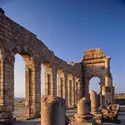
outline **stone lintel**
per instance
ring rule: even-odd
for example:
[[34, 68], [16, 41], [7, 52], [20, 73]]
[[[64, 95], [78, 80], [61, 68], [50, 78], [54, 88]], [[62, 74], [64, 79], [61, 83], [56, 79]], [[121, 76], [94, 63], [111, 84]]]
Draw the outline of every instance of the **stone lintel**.
[[94, 64], [101, 63], [105, 63], [105, 58], [101, 58], [103, 59], [98, 59], [86, 60], [83, 61], [84, 64]]

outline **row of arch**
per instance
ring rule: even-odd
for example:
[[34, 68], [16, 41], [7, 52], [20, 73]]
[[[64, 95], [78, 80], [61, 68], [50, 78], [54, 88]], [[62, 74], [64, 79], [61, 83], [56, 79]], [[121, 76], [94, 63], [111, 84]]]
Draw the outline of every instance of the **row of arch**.
[[73, 76], [73, 73], [69, 71], [70, 72], [66, 72], [69, 70], [64, 70], [63, 67], [56, 65], [51, 65], [50, 62], [45, 60], [38, 64], [38, 61], [34, 61], [27, 53], [20, 51], [19, 52], [15, 51], [17, 52], [13, 55], [6, 52], [6, 54], [5, 58], [3, 58], [4, 54], [2, 52], [0, 61], [1, 69], [0, 71], [1, 75], [0, 74], [1, 78], [0, 86], [4, 88], [0, 88], [1, 91], [0, 92], [6, 92], [1, 94], [0, 102], [2, 106], [7, 107], [6, 109], [10, 111], [9, 112], [13, 113], [14, 111], [14, 72], [15, 58], [16, 54], [17, 54], [21, 55], [24, 61], [25, 65], [25, 93], [26, 98], [25, 99], [26, 111], [25, 115], [28, 116], [36, 116], [40, 114], [40, 109], [41, 89], [41, 65], [43, 65], [44, 69], [44, 89], [45, 95], [58, 96], [63, 97], [66, 101], [66, 106], [67, 108], [71, 107], [75, 107], [77, 105], [78, 93], [80, 89], [80, 78], [77, 76]]

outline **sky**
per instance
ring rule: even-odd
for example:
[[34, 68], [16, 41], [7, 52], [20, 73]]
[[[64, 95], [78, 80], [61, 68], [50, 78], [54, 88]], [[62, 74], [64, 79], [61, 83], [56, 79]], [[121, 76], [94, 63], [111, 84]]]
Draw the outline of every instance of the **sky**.
[[[125, 0], [0, 0], [0, 6], [5, 10], [5, 14], [13, 20], [19, 24], [23, 26], [32, 32], [37, 35], [37, 37], [45, 43], [45, 45], [55, 53], [55, 55], [63, 59], [68, 62], [80, 62], [85, 50], [89, 48], [100, 48], [104, 51], [107, 56], [111, 56], [111, 70], [113, 78], [113, 83], [116, 88], [116, 93], [125, 93]], [[23, 63], [22, 57], [17, 55], [15, 65], [15, 88], [16, 96], [20, 97], [25, 94], [24, 89], [25, 85], [24, 61]], [[98, 84], [99, 80], [95, 78], [91, 84], [92, 87], [99, 86]]]

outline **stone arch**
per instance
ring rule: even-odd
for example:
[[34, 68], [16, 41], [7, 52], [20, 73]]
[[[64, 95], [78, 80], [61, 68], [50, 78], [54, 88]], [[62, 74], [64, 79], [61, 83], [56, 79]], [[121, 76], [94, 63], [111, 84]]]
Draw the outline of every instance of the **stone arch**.
[[[106, 96], [108, 91], [105, 89], [110, 88], [112, 87], [112, 83], [111, 82], [113, 81], [109, 80], [112, 78], [110, 71], [110, 61], [111, 57], [105, 55], [103, 51], [99, 48], [95, 48], [97, 49], [89, 49], [84, 51], [84, 54], [82, 62], [84, 74], [83, 73], [84, 81], [84, 96], [88, 97], [89, 89], [89, 80], [93, 77], [98, 77], [100, 79], [101, 83], [100, 83], [103, 88], [104, 88], [103, 91], [104, 89], [104, 94], [106, 97], [106, 103], [108, 98], [107, 96]], [[110, 94], [111, 96], [111, 93]]]
[[26, 88], [25, 92], [25, 96], [26, 96], [25, 102], [26, 110], [25, 115], [29, 117], [30, 116], [38, 116], [40, 113], [40, 100], [39, 101], [37, 100], [34, 101], [35, 98], [40, 99], [41, 96], [40, 87], [40, 77], [41, 71], [40, 66], [38, 69], [38, 65], [35, 60], [34, 58], [33, 60], [33, 54], [32, 56], [30, 47], [28, 47], [22, 44], [15, 46], [13, 50], [11, 55], [13, 55], [15, 59], [15, 56], [17, 53], [22, 56], [25, 63], [25, 90]]
[[[26, 103], [25, 101], [26, 106], [26, 110], [25, 115], [29, 117], [30, 116], [38, 116], [40, 113], [40, 101], [36, 101], [36, 97], [39, 100], [41, 96], [39, 92], [40, 88], [39, 85], [40, 81], [38, 81], [40, 71], [38, 75], [37, 71], [38, 72], [35, 67], [36, 67], [34, 62], [32, 58], [30, 56], [29, 51], [27, 51], [27, 48], [23, 46], [22, 47], [18, 46], [17, 46], [11, 51], [6, 48], [3, 55], [4, 55], [4, 59], [3, 56], [1, 59], [3, 60], [1, 64], [3, 69], [2, 68], [3, 75], [1, 79], [1, 80], [3, 79], [5, 80], [1, 81], [2, 86], [6, 88], [0, 88], [2, 90], [0, 91], [4, 90], [6, 91], [2, 91], [6, 93], [2, 94], [1, 93], [1, 98], [2, 98], [1, 102], [11, 114], [7, 113], [11, 116], [13, 114], [14, 110], [14, 68], [15, 56], [17, 53], [21, 55], [23, 57], [25, 64], [25, 76], [26, 96]], [[35, 102], [34, 100], [35, 98]], [[9, 107], [11, 108], [8, 108]]]
[[52, 70], [52, 66], [49, 61], [45, 60], [42, 61], [42, 62], [44, 69], [44, 82], [45, 88], [44, 92], [45, 90], [45, 95], [52, 95], [52, 91], [53, 77]]

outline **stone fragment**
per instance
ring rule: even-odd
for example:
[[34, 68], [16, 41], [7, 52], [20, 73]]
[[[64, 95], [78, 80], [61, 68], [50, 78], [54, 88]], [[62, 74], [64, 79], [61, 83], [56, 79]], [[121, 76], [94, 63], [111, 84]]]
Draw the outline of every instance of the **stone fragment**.
[[41, 98], [41, 125], [65, 125], [67, 121], [66, 122], [65, 115], [65, 110], [64, 103], [64, 99], [60, 98], [60, 97], [44, 96]]
[[90, 114], [90, 100], [85, 98], [83, 98], [79, 100], [78, 103], [78, 104], [77, 108], [78, 106], [77, 113], [74, 117], [76, 118], [70, 122], [72, 123], [68, 124], [70, 125], [95, 125], [95, 121], [93, 119], [93, 115]]

